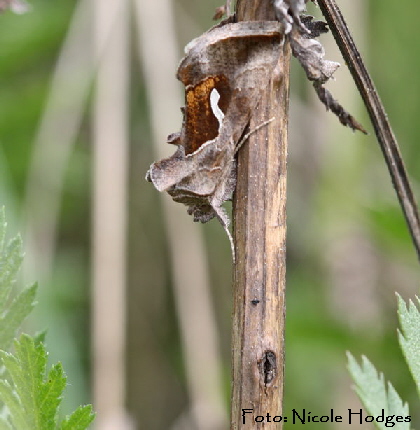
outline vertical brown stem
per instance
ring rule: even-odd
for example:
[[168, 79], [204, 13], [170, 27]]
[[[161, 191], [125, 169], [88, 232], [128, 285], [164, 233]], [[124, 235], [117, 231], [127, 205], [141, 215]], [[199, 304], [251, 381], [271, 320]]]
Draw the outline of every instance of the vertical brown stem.
[[[286, 180], [290, 45], [286, 41], [279, 55], [279, 61], [269, 85], [261, 89], [261, 100], [251, 120], [250, 130], [271, 118], [275, 120], [252, 135], [238, 154], [238, 180], [234, 200], [234, 233], [236, 252], [236, 262], [234, 270], [234, 299], [232, 345], [232, 396], [231, 429], [282, 429], [282, 422], [274, 422], [274, 417], [282, 415], [284, 352], [285, 289], [286, 213]], [[237, 0], [237, 20], [275, 20], [275, 15], [269, 0]], [[245, 413], [245, 424], [243, 424], [243, 409], [251, 409], [252, 413]], [[264, 422], [255, 422], [256, 416], [264, 416]]]

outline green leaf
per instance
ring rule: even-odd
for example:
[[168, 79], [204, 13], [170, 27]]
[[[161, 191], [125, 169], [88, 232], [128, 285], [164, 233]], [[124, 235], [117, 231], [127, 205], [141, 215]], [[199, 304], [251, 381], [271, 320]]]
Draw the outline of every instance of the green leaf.
[[11, 240], [3, 251], [0, 256], [0, 312], [2, 313], [6, 307], [8, 298], [15, 282], [17, 274], [20, 268], [23, 259], [21, 238], [18, 236]]
[[91, 404], [86, 406], [81, 406], [69, 416], [65, 419], [60, 427], [60, 430], [85, 430], [94, 419], [95, 415], [92, 410]]
[[[36, 429], [41, 428], [41, 418], [40, 395], [45, 372], [47, 359], [45, 350], [42, 344], [36, 346], [32, 338], [27, 335], [21, 335], [20, 339], [15, 341], [16, 354], [2, 354], [1, 359], [13, 382], [13, 389], [19, 400], [19, 405], [21, 409], [21, 413], [24, 413], [27, 423], [26, 428]], [[17, 429], [21, 428], [16, 421], [15, 414], [11, 410], [11, 419], [14, 425]], [[50, 427], [45, 427], [46, 430]]]
[[[408, 403], [404, 404], [392, 385], [388, 381], [388, 390], [386, 390], [383, 373], [379, 374], [371, 362], [364, 356], [362, 356], [362, 365], [360, 366], [352, 355], [348, 352], [348, 368], [355, 384], [355, 389], [368, 414], [372, 416], [380, 416], [384, 410], [384, 416], [394, 415], [407, 416], [409, 415]], [[395, 422], [394, 430], [410, 430], [410, 425], [406, 422], [401, 423]], [[378, 429], [385, 430], [388, 428], [384, 422], [377, 422], [373, 422]]]
[[46, 330], [38, 332], [33, 336], [35, 344], [41, 343], [45, 343], [46, 334]]
[[[410, 300], [409, 302], [408, 309], [406, 303], [397, 293], [398, 303], [398, 314], [402, 332], [398, 331], [399, 342], [409, 368], [417, 387], [418, 391], [420, 395], [420, 359], [419, 361], [420, 353], [420, 314], [418, 309], [414, 303]], [[419, 298], [416, 297], [417, 303], [420, 303]]]
[[36, 283], [21, 292], [12, 302], [8, 310], [7, 309], [0, 318], [0, 349], [5, 350], [9, 349], [16, 334], [16, 332], [22, 324], [33, 308], [35, 303], [35, 298], [37, 287]]
[[41, 395], [41, 405], [40, 405], [43, 423], [46, 423], [47, 427], [53, 429], [55, 426], [57, 412], [62, 399], [61, 397], [66, 385], [66, 378], [61, 363], [59, 363], [52, 367], [48, 374], [47, 379], [44, 384]]
[[36, 290], [35, 285], [24, 290], [11, 300], [11, 293], [16, 282], [16, 278], [23, 259], [22, 246], [21, 238], [18, 236], [13, 239], [5, 246], [6, 226], [4, 207], [0, 211], [0, 349], [5, 350], [9, 350], [16, 332], [33, 308]]
[[0, 350], [0, 359], [10, 377], [10, 383], [6, 380], [0, 380], [0, 398], [8, 408], [10, 421], [14, 430], [53, 430], [58, 429], [79, 430], [85, 430], [94, 418], [91, 406], [80, 407], [59, 426], [57, 420], [59, 408], [66, 383], [66, 377], [60, 363], [54, 365], [47, 374], [47, 354], [44, 345], [26, 334], [22, 334], [19, 339], [14, 341], [15, 355]]
[[24, 334], [14, 341], [14, 355], [5, 351], [11, 346], [14, 338], [23, 321], [33, 308], [37, 288], [36, 284], [25, 289], [11, 300], [11, 295], [22, 260], [22, 245], [20, 237], [14, 239], [5, 247], [6, 224], [4, 213], [4, 208], [0, 208], [0, 368], [4, 367], [4, 371], [0, 375], [0, 399], [4, 404], [5, 408], [0, 415], [0, 430], [54, 430], [63, 428], [69, 430], [85, 430], [94, 419], [91, 406], [80, 407], [60, 424], [58, 422], [59, 408], [66, 383], [66, 377], [60, 363], [56, 364], [47, 372], [47, 353], [43, 342], [45, 338], [45, 332], [41, 332], [34, 337]]
[[29, 424], [26, 420], [25, 412], [22, 408], [20, 404], [20, 399], [16, 395], [14, 391], [12, 386], [6, 381], [0, 379], [0, 399], [3, 401], [7, 408], [11, 419], [10, 419], [14, 426], [13, 428], [17, 430], [29, 428]]
[[3, 381], [0, 397], [8, 407], [13, 425], [17, 430], [31, 429], [36, 430], [52, 430], [56, 428], [56, 419], [62, 393], [65, 387], [66, 379], [60, 364], [54, 366], [46, 376], [47, 354], [43, 343], [35, 344], [34, 339], [24, 333], [15, 343], [16, 355], [0, 352], [0, 357], [14, 385]]

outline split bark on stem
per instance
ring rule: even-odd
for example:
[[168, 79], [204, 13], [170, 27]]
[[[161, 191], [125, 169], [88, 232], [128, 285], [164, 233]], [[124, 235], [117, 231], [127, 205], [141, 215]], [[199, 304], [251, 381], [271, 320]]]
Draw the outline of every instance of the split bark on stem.
[[[234, 271], [234, 299], [232, 345], [232, 390], [231, 429], [282, 429], [282, 423], [267, 422], [267, 412], [272, 417], [282, 415], [284, 352], [286, 245], [286, 181], [290, 46], [286, 41], [279, 55], [279, 61], [268, 86], [261, 88], [261, 99], [249, 125], [250, 131], [274, 116], [274, 121], [252, 134], [238, 154], [238, 176], [233, 208], [236, 261]], [[275, 14], [269, 0], [237, 0], [237, 20], [275, 20]], [[243, 425], [242, 409], [253, 409], [252, 414], [247, 414]], [[265, 422], [256, 423], [253, 418], [258, 415], [266, 417]]]

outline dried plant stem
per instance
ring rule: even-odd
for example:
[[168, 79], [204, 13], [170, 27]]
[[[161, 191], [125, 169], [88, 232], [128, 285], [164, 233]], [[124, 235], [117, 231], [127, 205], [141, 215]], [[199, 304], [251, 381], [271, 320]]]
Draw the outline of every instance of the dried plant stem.
[[43, 280], [52, 274], [56, 247], [57, 226], [59, 221], [62, 192], [65, 173], [82, 119], [97, 59], [92, 57], [89, 46], [86, 42], [90, 35], [91, 21], [89, 0], [81, 0], [77, 5], [53, 72], [47, 102], [33, 144], [33, 153], [31, 157], [28, 173], [24, 214], [26, 214], [25, 229], [26, 257], [24, 263], [25, 278]]
[[[286, 41], [269, 86], [261, 89], [261, 100], [249, 126], [251, 130], [274, 116], [274, 121], [250, 136], [238, 155], [238, 179], [234, 202], [234, 235], [236, 250], [236, 262], [234, 272], [234, 300], [232, 346], [232, 396], [231, 429], [282, 428], [282, 423], [256, 423], [252, 417], [259, 415], [281, 416], [282, 410], [284, 353], [285, 284], [286, 196], [286, 172], [290, 45]], [[237, 6], [238, 20], [275, 20], [274, 13], [269, 0], [239, 0]], [[247, 414], [243, 425], [243, 409], [253, 409], [253, 414]]]
[[[114, 428], [125, 430], [130, 429], [125, 409], [126, 375], [125, 369], [126, 285], [126, 253], [128, 138], [128, 83], [129, 79], [128, 45], [129, 41], [127, 27], [128, 1], [125, 0], [112, 5], [96, 0], [94, 4], [94, 43], [96, 58], [103, 54], [98, 68], [94, 106], [93, 129], [94, 153], [92, 235], [93, 257], [92, 275], [93, 279], [92, 294], [93, 379], [93, 392], [95, 409], [98, 413], [97, 429], [104, 430]], [[106, 43], [106, 50], [101, 50]]]

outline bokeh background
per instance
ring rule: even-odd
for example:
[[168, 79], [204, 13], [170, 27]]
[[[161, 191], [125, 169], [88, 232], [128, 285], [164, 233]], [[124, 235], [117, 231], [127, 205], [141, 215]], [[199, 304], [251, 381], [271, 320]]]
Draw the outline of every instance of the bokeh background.
[[[100, 0], [31, 0], [32, 12], [19, 16], [9, 12], [0, 16], [0, 204], [5, 205], [11, 234], [22, 233], [27, 251], [22, 282], [40, 281], [37, 310], [26, 326], [29, 332], [46, 329], [51, 362], [63, 361], [69, 384], [63, 405], [64, 414], [82, 403], [93, 402], [98, 414], [97, 429], [212, 430], [228, 428], [230, 373], [231, 258], [228, 238], [215, 220], [204, 226], [194, 224], [184, 209], [158, 193], [143, 177], [151, 162], [174, 151], [165, 141], [166, 135], [181, 128], [182, 88], [173, 76], [186, 43], [210, 27], [219, 0], [139, 0], [111, 2]], [[292, 62], [288, 199], [288, 237], [285, 411], [305, 408], [319, 414], [333, 409], [342, 416], [350, 408], [360, 408], [346, 371], [346, 349], [358, 357], [364, 353], [389, 378], [403, 398], [409, 401], [415, 427], [420, 425], [420, 410], [414, 387], [397, 344], [396, 290], [406, 299], [414, 297], [419, 287], [419, 266], [382, 157], [359, 96], [344, 65], [328, 88], [370, 131], [367, 137], [344, 128], [317, 100], [296, 60]], [[417, 30], [420, 5], [414, 0], [401, 3], [390, 0], [338, 0], [376, 83], [398, 137], [415, 192], [420, 199], [420, 37]], [[330, 34], [322, 36], [328, 59], [343, 62]], [[313, 427], [345, 429], [344, 425]], [[311, 12], [320, 18], [320, 12], [311, 6]]]

